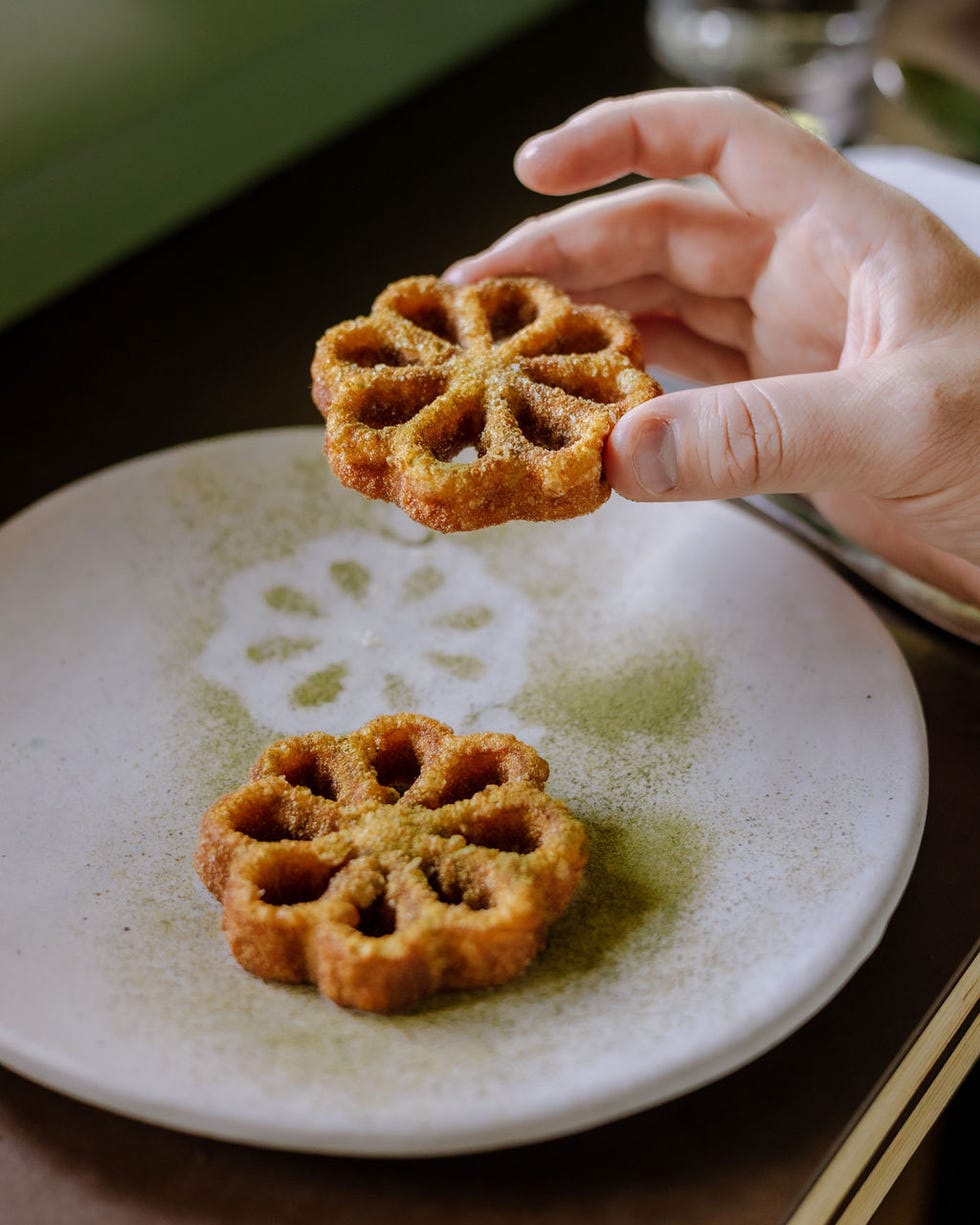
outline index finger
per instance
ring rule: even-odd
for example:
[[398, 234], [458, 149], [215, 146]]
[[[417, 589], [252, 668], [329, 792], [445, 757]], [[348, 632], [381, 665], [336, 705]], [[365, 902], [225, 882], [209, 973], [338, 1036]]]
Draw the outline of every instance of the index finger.
[[679, 178], [705, 174], [715, 179], [732, 201], [747, 214], [778, 224], [804, 212], [819, 194], [830, 188], [847, 165], [842, 157], [816, 137], [736, 89], [670, 89], [605, 100], [586, 108], [558, 127], [528, 140], [515, 157], [515, 171], [525, 185], [543, 194], [568, 194], [607, 183], [633, 172], [652, 178]]

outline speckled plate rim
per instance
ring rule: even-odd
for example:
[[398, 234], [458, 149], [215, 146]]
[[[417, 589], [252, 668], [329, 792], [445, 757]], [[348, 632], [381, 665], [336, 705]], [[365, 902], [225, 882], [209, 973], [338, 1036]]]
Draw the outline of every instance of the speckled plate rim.
[[462, 1156], [554, 1140], [615, 1121], [663, 1104], [715, 1082], [760, 1058], [803, 1026], [835, 997], [878, 946], [914, 866], [918, 843], [911, 851], [907, 872], [896, 884], [892, 906], [855, 950], [855, 955], [815, 987], [811, 995], [743, 1036], [741, 1041], [687, 1066], [678, 1066], [671, 1077], [640, 1078], [631, 1085], [612, 1085], [603, 1093], [581, 1097], [573, 1107], [525, 1114], [519, 1122], [509, 1121], [491, 1126], [479, 1121], [470, 1128], [457, 1128], [452, 1135], [434, 1135], [423, 1129], [391, 1130], [385, 1135], [352, 1127], [314, 1131], [307, 1127], [247, 1124], [229, 1117], [227, 1111], [192, 1109], [162, 1098], [109, 1091], [99, 1079], [88, 1078], [71, 1065], [60, 1066], [47, 1054], [35, 1054], [27, 1040], [8, 1042], [0, 1028], [0, 1063], [31, 1080], [74, 1099], [138, 1121], [212, 1139], [286, 1151], [371, 1159], [417, 1159]]
[[[737, 1040], [686, 1065], [677, 1065], [669, 1076], [640, 1077], [579, 1098], [572, 1108], [549, 1109], [489, 1126], [478, 1122], [470, 1129], [457, 1129], [452, 1136], [435, 1136], [422, 1129], [379, 1135], [372, 1129], [323, 1130], [311, 1135], [311, 1129], [243, 1124], [219, 1110], [186, 1109], [183, 1105], [142, 1093], [134, 1095], [108, 1088], [67, 1061], [62, 1064], [22, 1034], [9, 1035], [0, 1024], [0, 1061], [13, 1070], [58, 1091], [132, 1118], [206, 1136], [274, 1148], [355, 1156], [412, 1157], [460, 1154], [549, 1139], [616, 1119], [688, 1092], [740, 1068], [776, 1045], [827, 1004], [876, 948], [913, 870], [924, 825], [927, 794], [926, 730], [913, 680], [897, 645], [861, 598], [808, 552], [809, 563], [825, 572], [846, 591], [857, 617], [867, 617], [877, 626], [881, 648], [904, 695], [913, 760], [908, 761], [908, 798], [917, 809], [917, 824], [886, 898], [864, 932], [856, 933], [850, 952], [810, 986], [811, 990], [741, 1034]], [[43, 508], [56, 511], [86, 487], [118, 471], [156, 462], [162, 456], [220, 445], [235, 440], [295, 436], [295, 429], [254, 432], [187, 444], [118, 464], [58, 490], [1, 525], [1, 533]], [[780, 537], [768, 525], [756, 523], [754, 529], [785, 547], [804, 552], [801, 547]]]

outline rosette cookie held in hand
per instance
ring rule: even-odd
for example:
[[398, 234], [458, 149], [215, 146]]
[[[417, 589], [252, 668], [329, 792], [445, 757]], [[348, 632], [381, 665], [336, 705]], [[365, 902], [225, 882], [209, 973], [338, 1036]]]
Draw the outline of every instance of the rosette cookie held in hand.
[[660, 394], [660, 387], [643, 369], [639, 335], [627, 316], [602, 306], [576, 304], [550, 283], [531, 277], [489, 279], [465, 288], [425, 275], [394, 282], [376, 299], [370, 315], [333, 326], [319, 341], [312, 368], [313, 397], [326, 422], [325, 452], [338, 479], [368, 496], [393, 501], [419, 523], [444, 532], [475, 529], [515, 519], [536, 520], [563, 519], [593, 511], [607, 499], [611, 490], [602, 473], [603, 444], [616, 420], [633, 407]]
[[450, 727], [419, 714], [379, 716], [345, 738], [315, 732], [277, 742], [260, 756], [246, 785], [215, 803], [203, 817], [195, 865], [202, 880], [223, 905], [223, 927], [233, 955], [247, 969], [267, 979], [312, 983], [338, 1004], [381, 1013], [406, 1007], [441, 989], [499, 985], [523, 971], [543, 946], [547, 930], [573, 897], [587, 861], [585, 828], [543, 789], [549, 766], [533, 749], [507, 734], [455, 735]]

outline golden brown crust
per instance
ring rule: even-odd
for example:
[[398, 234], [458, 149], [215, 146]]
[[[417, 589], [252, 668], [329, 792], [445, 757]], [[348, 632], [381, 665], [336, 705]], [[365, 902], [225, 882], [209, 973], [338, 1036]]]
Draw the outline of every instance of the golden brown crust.
[[[326, 421], [325, 452], [338, 479], [368, 496], [395, 502], [418, 522], [444, 532], [475, 529], [515, 519], [542, 520], [566, 518], [594, 511], [611, 493], [602, 471], [603, 444], [615, 421], [631, 408], [661, 393], [658, 383], [643, 371], [639, 334], [626, 316], [599, 305], [576, 305], [552, 284], [532, 277], [490, 278], [472, 286], [457, 287], [428, 275], [391, 283], [377, 298], [370, 314], [333, 326], [318, 342], [312, 368], [314, 400]], [[472, 446], [477, 455], [470, 463], [456, 457]]]
[[419, 714], [380, 716], [344, 738], [318, 732], [277, 742], [259, 757], [245, 786], [215, 802], [202, 819], [195, 867], [204, 883], [223, 903], [223, 927], [233, 955], [247, 969], [263, 977], [293, 982], [313, 981], [324, 995], [342, 1005], [380, 1012], [407, 1007], [439, 989], [496, 985], [522, 972], [542, 947], [548, 927], [570, 902], [586, 865], [587, 845], [584, 827], [543, 790], [548, 765], [533, 749], [507, 734], [455, 735], [450, 727]]

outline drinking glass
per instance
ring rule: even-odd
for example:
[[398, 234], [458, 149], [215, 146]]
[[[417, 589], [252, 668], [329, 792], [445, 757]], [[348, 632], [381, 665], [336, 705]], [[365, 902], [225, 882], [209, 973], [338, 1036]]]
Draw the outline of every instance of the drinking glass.
[[671, 75], [687, 85], [735, 85], [766, 101], [807, 114], [818, 120], [828, 139], [838, 146], [859, 139], [866, 131], [869, 118], [875, 48], [887, 0], [699, 0], [648, 0], [647, 26], [652, 56]]

